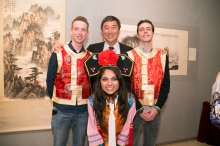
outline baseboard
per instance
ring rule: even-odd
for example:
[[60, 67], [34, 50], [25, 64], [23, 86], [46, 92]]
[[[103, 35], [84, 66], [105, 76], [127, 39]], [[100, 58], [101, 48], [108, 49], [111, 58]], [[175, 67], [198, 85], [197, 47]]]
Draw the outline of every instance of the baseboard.
[[189, 138], [185, 139], [177, 140], [166, 142], [156, 144], [156, 146], [158, 146], [168, 144], [180, 142], [192, 140], [197, 140], [197, 137], [192, 137], [194, 138]]

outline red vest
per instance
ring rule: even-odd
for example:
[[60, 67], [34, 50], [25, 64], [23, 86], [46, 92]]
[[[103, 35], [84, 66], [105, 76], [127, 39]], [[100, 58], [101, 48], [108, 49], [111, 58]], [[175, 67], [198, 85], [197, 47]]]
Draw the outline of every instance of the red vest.
[[158, 49], [153, 49], [151, 53], [144, 53], [138, 48], [136, 48], [131, 51], [128, 52], [129, 57], [131, 57], [134, 61], [135, 62], [132, 77], [132, 88], [136, 94], [139, 100], [142, 104], [143, 105], [151, 106], [155, 105], [159, 95], [160, 90], [164, 75], [165, 61], [166, 59], [164, 55], [161, 59], [161, 55], [162, 56], [159, 51], [156, 50]]
[[90, 52], [88, 51], [79, 53], [79, 54], [74, 53], [69, 47], [68, 45], [65, 45], [61, 52], [57, 54], [58, 65], [57, 74], [55, 79], [55, 83], [54, 87], [55, 87], [53, 99], [53, 101], [58, 103], [61, 104], [72, 105], [76, 105], [76, 101], [78, 105], [87, 104], [87, 101], [89, 96], [91, 92], [90, 87], [89, 77], [87, 75], [84, 65], [84, 61], [90, 56]]

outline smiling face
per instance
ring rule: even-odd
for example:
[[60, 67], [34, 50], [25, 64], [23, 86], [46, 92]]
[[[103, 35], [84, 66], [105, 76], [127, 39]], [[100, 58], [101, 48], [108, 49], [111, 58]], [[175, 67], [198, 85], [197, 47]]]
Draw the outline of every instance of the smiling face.
[[104, 92], [110, 95], [111, 95], [117, 92], [119, 88], [119, 82], [117, 78], [115, 73], [111, 70], [110, 69], [106, 69], [103, 74], [100, 80], [101, 87]]
[[109, 44], [107, 45], [114, 46], [116, 44], [120, 31], [119, 27], [116, 21], [115, 20], [113, 21], [108, 21], [103, 24], [102, 29], [102, 35], [107, 43]]
[[137, 36], [139, 39], [141, 44], [142, 43], [146, 43], [149, 42], [147, 43], [151, 42], [154, 35], [153, 28], [152, 30], [152, 25], [149, 23], [143, 23], [139, 25], [138, 30]]
[[79, 20], [75, 21], [72, 23], [72, 27], [70, 31], [72, 36], [72, 41], [73, 41], [78, 44], [82, 44], [84, 40], [85, 40], [88, 35], [88, 26], [85, 22], [81, 21], [77, 21]]

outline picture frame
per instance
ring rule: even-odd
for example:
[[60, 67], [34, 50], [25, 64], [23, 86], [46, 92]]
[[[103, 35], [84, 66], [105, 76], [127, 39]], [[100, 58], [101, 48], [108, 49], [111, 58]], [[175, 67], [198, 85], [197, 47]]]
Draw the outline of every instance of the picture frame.
[[[51, 127], [52, 106], [52, 102], [48, 97], [43, 99], [26, 99], [5, 100], [4, 87], [4, 64], [2, 60], [0, 63], [0, 77], [1, 75], [0, 82], [0, 133], [17, 132], [24, 131], [37, 130], [50, 129]], [[60, 41], [64, 43], [65, 35], [65, 1], [59, 0], [59, 4], [55, 4], [60, 8], [56, 10], [59, 11], [60, 19]], [[19, 2], [20, 1], [15, 1], [15, 0], [11, 3], [15, 5], [9, 6], [12, 8], [9, 8], [8, 3], [6, 6], [7, 0], [3, 1], [0, 2], [0, 3], [2, 7], [2, 11], [0, 13], [1, 20], [4, 20], [3, 15], [4, 11], [16, 11], [16, 7], [22, 7]], [[40, 5], [45, 3], [46, 4], [41, 7], [50, 6], [49, 2], [50, 4], [55, 3], [55, 1], [51, 0], [51, 2], [47, 1], [28, 0], [25, 2], [25, 6], [31, 3]], [[3, 60], [4, 56], [3, 49], [4, 51], [3, 44], [3, 37], [1, 37], [0, 40], [0, 47], [2, 48], [0, 52], [0, 59]], [[3, 30], [3, 23], [0, 23], [0, 33], [4, 35]], [[24, 4], [23, 1], [22, 4]]]

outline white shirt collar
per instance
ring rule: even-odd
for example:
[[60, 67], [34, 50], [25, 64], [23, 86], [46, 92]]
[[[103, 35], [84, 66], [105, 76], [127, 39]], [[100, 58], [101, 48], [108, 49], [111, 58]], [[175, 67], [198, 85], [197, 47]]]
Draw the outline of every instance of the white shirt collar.
[[139, 44], [139, 46], [140, 50], [144, 53], [148, 53], [152, 52], [153, 49], [153, 45], [152, 48], [148, 51], [146, 51], [146, 50], [143, 46]]
[[118, 41], [114, 46], [109, 46], [105, 41], [103, 51], [104, 51], [109, 49], [109, 47], [114, 47], [114, 50], [112, 50], [116, 52], [116, 54], [120, 54], [120, 47]]

